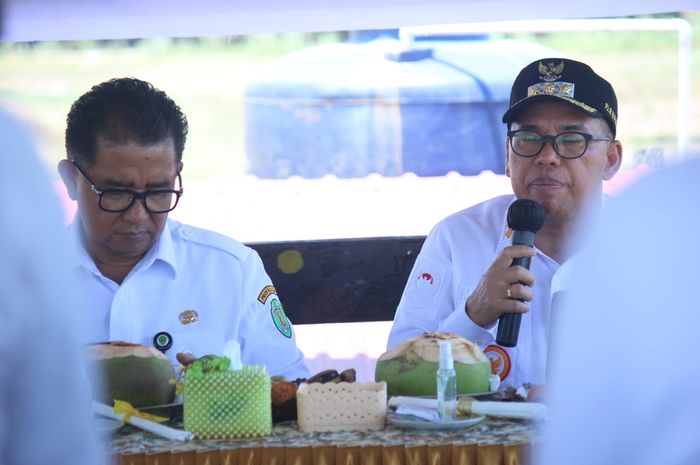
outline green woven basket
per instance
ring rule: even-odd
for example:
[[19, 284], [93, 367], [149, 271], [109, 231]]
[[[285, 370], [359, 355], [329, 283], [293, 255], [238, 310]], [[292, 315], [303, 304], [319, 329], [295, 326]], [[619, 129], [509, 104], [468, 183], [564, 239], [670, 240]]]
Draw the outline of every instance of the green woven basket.
[[262, 365], [244, 365], [241, 370], [233, 371], [205, 373], [200, 379], [185, 378], [183, 391], [184, 427], [198, 438], [207, 439], [249, 437], [257, 437], [270, 435], [272, 427], [271, 402], [271, 383], [266, 367]]

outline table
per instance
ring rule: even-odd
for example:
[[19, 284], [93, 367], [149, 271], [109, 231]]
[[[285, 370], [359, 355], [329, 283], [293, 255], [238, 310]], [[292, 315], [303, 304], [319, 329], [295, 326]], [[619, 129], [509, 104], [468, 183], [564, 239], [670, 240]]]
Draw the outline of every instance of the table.
[[183, 443], [168, 441], [128, 425], [122, 428], [108, 441], [106, 453], [114, 459], [113, 463], [120, 465], [495, 465], [520, 465], [529, 463], [531, 445], [539, 439], [538, 424], [524, 421], [487, 418], [482, 422], [468, 428], [456, 430], [430, 431], [405, 430], [389, 425], [383, 430], [370, 432], [348, 431], [330, 433], [304, 433], [298, 430], [296, 422], [275, 424], [271, 436], [251, 439], [199, 440]]

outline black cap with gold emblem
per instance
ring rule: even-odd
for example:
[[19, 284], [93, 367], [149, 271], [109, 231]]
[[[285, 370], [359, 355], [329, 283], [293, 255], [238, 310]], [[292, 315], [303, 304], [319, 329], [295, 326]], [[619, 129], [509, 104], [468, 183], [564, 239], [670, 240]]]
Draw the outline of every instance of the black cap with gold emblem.
[[515, 80], [511, 90], [509, 109], [505, 112], [502, 119], [504, 123], [508, 124], [515, 120], [518, 114], [529, 104], [540, 100], [556, 98], [569, 103], [578, 109], [594, 117], [605, 118], [615, 136], [617, 119], [617, 99], [611, 84], [594, 72], [590, 66], [580, 62], [564, 58], [543, 58], [532, 63], [523, 68]]

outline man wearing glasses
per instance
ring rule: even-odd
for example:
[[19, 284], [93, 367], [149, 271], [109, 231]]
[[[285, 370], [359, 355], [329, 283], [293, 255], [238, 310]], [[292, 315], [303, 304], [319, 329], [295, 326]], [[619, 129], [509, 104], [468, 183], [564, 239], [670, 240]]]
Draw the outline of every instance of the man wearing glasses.
[[176, 354], [182, 352], [196, 355], [221, 354], [232, 345], [239, 344], [243, 364], [265, 364], [272, 375], [282, 375], [290, 379], [309, 376], [302, 354], [297, 347], [292, 326], [286, 318], [278, 296], [256, 252], [240, 243], [216, 233], [185, 225], [168, 218], [183, 194], [182, 159], [188, 127], [185, 115], [167, 95], [146, 82], [131, 78], [109, 80], [95, 86], [74, 103], [67, 117], [66, 141], [67, 159], [59, 161], [58, 169], [71, 199], [77, 201], [78, 211], [69, 229], [80, 250], [79, 260], [74, 267], [79, 276], [83, 296], [88, 302], [89, 312], [84, 318], [92, 342], [121, 340], [155, 347], [166, 353], [176, 365]]
[[[621, 165], [622, 145], [615, 138], [617, 115], [617, 100], [612, 86], [584, 63], [564, 58], [545, 58], [529, 64], [517, 76], [511, 89], [510, 106], [502, 118], [508, 126], [506, 152], [506, 175], [510, 177], [514, 195], [500, 196], [454, 214], [437, 224], [426, 239], [402, 296], [389, 338], [388, 348], [426, 331], [450, 331], [478, 343], [484, 350], [504, 385], [518, 387], [525, 383], [544, 383], [550, 318], [550, 289], [556, 272], [577, 250], [577, 237], [581, 220], [595, 217], [603, 202], [602, 183], [615, 175]], [[513, 246], [506, 218], [509, 206], [516, 199], [531, 199], [543, 205], [546, 213], [545, 223], [536, 235], [534, 249], [523, 245]], [[507, 313], [523, 313], [516, 347], [500, 347], [495, 341], [499, 317]], [[530, 270], [510, 264], [517, 257], [531, 257]]]

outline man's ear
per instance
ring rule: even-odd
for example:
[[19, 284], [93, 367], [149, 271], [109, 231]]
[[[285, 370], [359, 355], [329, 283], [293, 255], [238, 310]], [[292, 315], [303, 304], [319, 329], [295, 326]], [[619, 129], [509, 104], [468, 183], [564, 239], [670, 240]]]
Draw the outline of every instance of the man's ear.
[[77, 178], [78, 174], [76, 169], [72, 162], [66, 159], [61, 159], [58, 164], [58, 171], [63, 182], [66, 188], [67, 193], [71, 200], [77, 201]]
[[184, 164], [181, 160], [178, 164], [177, 168], [177, 172], [180, 173], [181, 173], [184, 167]]
[[615, 140], [609, 144], [608, 150], [606, 156], [605, 166], [603, 172], [603, 180], [607, 181], [613, 178], [620, 168], [621, 166], [623, 152], [622, 145], [619, 141]]

